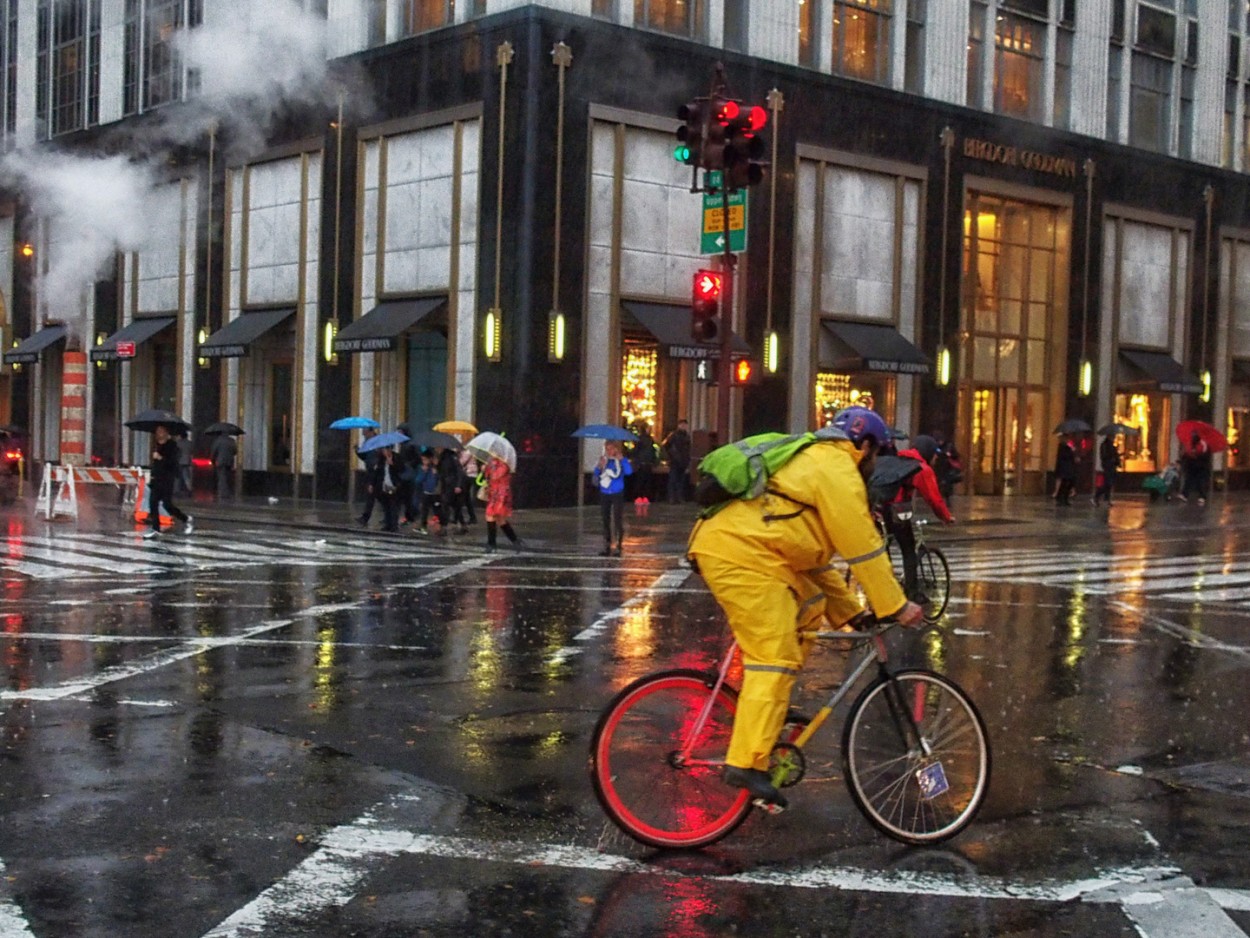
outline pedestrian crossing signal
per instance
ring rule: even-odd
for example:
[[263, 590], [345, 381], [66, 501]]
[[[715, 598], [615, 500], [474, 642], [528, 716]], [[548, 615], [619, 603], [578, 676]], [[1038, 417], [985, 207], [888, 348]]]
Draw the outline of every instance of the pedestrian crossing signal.
[[733, 362], [732, 375], [732, 383], [736, 386], [741, 386], [757, 384], [760, 376], [759, 363], [751, 359], [742, 358]]

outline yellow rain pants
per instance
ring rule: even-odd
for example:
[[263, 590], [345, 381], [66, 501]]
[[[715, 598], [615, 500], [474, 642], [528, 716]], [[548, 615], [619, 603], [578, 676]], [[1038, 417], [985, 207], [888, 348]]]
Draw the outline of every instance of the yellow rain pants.
[[818, 442], [799, 452], [771, 478], [769, 488], [781, 494], [730, 503], [693, 529], [688, 551], [727, 617], [743, 654], [744, 676], [726, 763], [737, 767], [767, 769], [769, 754], [781, 730], [795, 679], [811, 643], [801, 633], [812, 629], [822, 614], [837, 627], [862, 610], [842, 578], [848, 561], [877, 615], [886, 617], [900, 610], [907, 601], [894, 576], [878, 530], [870, 515], [864, 483], [858, 469], [860, 454], [848, 441]]

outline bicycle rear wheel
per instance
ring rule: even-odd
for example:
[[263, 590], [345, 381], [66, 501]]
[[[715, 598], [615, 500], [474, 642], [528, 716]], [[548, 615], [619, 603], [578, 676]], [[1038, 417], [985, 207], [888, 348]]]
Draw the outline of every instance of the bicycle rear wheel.
[[646, 676], [628, 685], [611, 702], [600, 717], [592, 736], [588, 767], [597, 798], [609, 818], [628, 835], [645, 844], [663, 848], [694, 848], [713, 843], [733, 831], [748, 815], [751, 805], [747, 791], [726, 785], [720, 776], [738, 702], [736, 691], [723, 685], [715, 696], [709, 716], [684, 762], [681, 754], [715, 683], [713, 675], [693, 670], [673, 670]]
[[896, 672], [891, 679], [881, 677], [864, 689], [852, 706], [843, 729], [842, 760], [846, 782], [857, 807], [878, 830], [906, 844], [933, 844], [955, 836], [972, 821], [982, 805], [989, 783], [991, 759], [989, 740], [983, 720], [967, 694], [951, 680], [933, 672], [919, 669]]
[[918, 551], [917, 559], [918, 569], [918, 583], [928, 600], [923, 609], [924, 621], [930, 624], [936, 623], [946, 611], [950, 596], [951, 580], [948, 562], [940, 549], [935, 547], [921, 546]]

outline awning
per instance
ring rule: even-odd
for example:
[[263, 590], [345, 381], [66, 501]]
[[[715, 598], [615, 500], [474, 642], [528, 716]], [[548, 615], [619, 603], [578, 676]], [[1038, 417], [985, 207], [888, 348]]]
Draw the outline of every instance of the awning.
[[137, 345], [142, 344], [177, 321], [175, 316], [156, 316], [136, 319], [106, 339], [89, 353], [91, 361], [110, 361], [133, 358]]
[[1129, 389], [1140, 387], [1154, 389], [1166, 393], [1198, 394], [1203, 392], [1204, 386], [1200, 380], [1187, 372], [1183, 366], [1168, 354], [1163, 352], [1121, 349], [1119, 353], [1121, 362], [1128, 367], [1120, 369], [1118, 387]]
[[17, 347], [3, 351], [3, 364], [26, 364], [38, 362], [42, 352], [55, 343], [64, 339], [67, 333], [65, 325], [53, 325], [47, 326], [25, 339]]
[[445, 295], [436, 297], [387, 301], [378, 304], [365, 315], [346, 326], [334, 339], [333, 350], [337, 353], [350, 353], [394, 350], [399, 336], [447, 302]]
[[[685, 306], [628, 301], [622, 301], [621, 305], [629, 321], [650, 333], [665, 349], [668, 357], [682, 359], [704, 359], [719, 358], [720, 342], [704, 343], [695, 341], [691, 334], [691, 310]], [[737, 334], [731, 334], [731, 357], [745, 357], [751, 354], [751, 346]]]
[[829, 320], [823, 320], [819, 341], [819, 365], [822, 370], [842, 372], [868, 371], [923, 375], [930, 374], [931, 363], [919, 349], [890, 325]]
[[271, 330], [295, 314], [295, 307], [288, 308], [250, 311], [244, 312], [212, 335], [199, 347], [198, 356], [208, 358], [242, 357], [246, 355], [250, 345]]

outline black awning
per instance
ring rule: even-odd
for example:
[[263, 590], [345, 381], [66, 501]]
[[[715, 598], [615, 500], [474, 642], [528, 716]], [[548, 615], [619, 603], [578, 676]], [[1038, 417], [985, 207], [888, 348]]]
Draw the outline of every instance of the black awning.
[[26, 364], [38, 362], [42, 352], [55, 343], [64, 339], [67, 333], [66, 327], [62, 325], [50, 325], [45, 327], [25, 339], [16, 347], [3, 352], [3, 364]]
[[213, 334], [199, 347], [198, 356], [208, 358], [242, 357], [246, 355], [251, 344], [271, 330], [295, 314], [295, 308], [289, 308], [249, 311], [244, 312]]
[[1143, 388], [1155, 389], [1165, 393], [1201, 394], [1204, 390], [1204, 385], [1200, 380], [1187, 372], [1183, 366], [1166, 352], [1120, 349], [1120, 361], [1128, 368], [1120, 368], [1117, 387], [1126, 389]]
[[868, 371], [923, 375], [930, 374], [931, 362], [919, 349], [890, 325], [829, 320], [823, 320], [819, 341], [819, 366], [821, 370], [844, 372]]
[[[90, 360], [95, 361], [110, 361], [122, 359], [130, 359], [134, 353], [134, 348], [143, 343], [173, 324], [176, 320], [176, 316], [157, 316], [154, 317], [137, 318], [117, 332], [107, 338], [101, 344], [90, 351]], [[122, 355], [118, 349], [119, 344], [124, 348], [128, 343], [131, 348], [130, 354]]]
[[[719, 342], [707, 343], [695, 341], [691, 334], [691, 312], [689, 307], [683, 306], [632, 301], [622, 301], [621, 306], [627, 316], [627, 321], [649, 332], [665, 349], [668, 357], [683, 359], [703, 359], [718, 358], [720, 349]], [[731, 334], [731, 357], [745, 357], [751, 354], [751, 346], [737, 334]]]
[[397, 345], [397, 339], [401, 334], [445, 304], [448, 299], [444, 296], [387, 301], [378, 304], [366, 314], [345, 327], [334, 339], [333, 350], [337, 353], [349, 353], [393, 350]]

